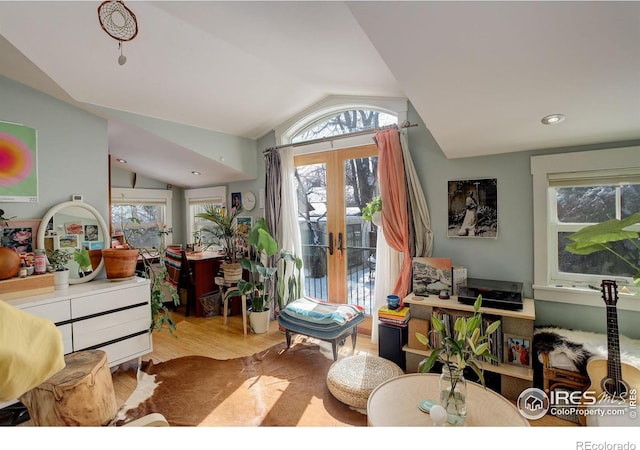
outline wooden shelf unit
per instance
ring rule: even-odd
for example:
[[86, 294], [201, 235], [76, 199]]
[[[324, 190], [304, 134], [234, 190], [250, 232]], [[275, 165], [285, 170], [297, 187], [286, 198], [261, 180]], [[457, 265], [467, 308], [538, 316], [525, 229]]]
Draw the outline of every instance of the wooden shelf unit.
[[[508, 310], [485, 307], [480, 307], [480, 312], [484, 315], [491, 315], [500, 317], [502, 327], [502, 333], [527, 337], [532, 344], [535, 316], [535, 307], [533, 299], [524, 299], [522, 310]], [[533, 385], [533, 369], [507, 364], [494, 365], [489, 363], [483, 363], [482, 366], [485, 371], [500, 374], [501, 394], [510, 399], [515, 400], [522, 391]], [[402, 300], [410, 307], [411, 318], [426, 319], [430, 321], [434, 308], [446, 309], [459, 311], [474, 312], [473, 306], [457, 302], [457, 296], [453, 296], [449, 299], [441, 299], [435, 296], [423, 297], [410, 294]], [[406, 354], [406, 372], [417, 372], [419, 363], [426, 357], [430, 355], [431, 351], [411, 348], [407, 345], [402, 347]]]

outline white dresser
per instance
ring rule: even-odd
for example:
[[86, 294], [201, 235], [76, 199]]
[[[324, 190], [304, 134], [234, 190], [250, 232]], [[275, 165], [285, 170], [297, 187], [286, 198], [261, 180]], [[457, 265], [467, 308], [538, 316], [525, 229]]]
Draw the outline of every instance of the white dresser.
[[109, 365], [111, 367], [152, 352], [150, 296], [150, 281], [141, 277], [125, 281], [96, 280], [81, 284], [71, 285], [65, 290], [6, 301], [11, 305], [33, 314], [53, 321], [62, 333], [65, 354], [77, 351], [91, 349], [100, 349], [106, 352]]

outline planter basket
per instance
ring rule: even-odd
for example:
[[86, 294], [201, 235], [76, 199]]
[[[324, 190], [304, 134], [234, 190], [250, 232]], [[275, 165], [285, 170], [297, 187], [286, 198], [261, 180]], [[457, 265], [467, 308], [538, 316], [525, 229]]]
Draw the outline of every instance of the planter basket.
[[222, 267], [224, 275], [224, 279], [227, 281], [239, 281], [242, 277], [242, 268], [241, 264], [237, 263], [222, 263]]

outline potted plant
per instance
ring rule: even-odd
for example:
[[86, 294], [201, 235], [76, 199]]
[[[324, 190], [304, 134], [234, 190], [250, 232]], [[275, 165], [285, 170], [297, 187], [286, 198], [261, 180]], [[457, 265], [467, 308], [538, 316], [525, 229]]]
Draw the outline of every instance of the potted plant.
[[[248, 243], [251, 249], [251, 258], [242, 258], [240, 262], [243, 268], [247, 270], [249, 275], [248, 280], [239, 280], [237, 288], [226, 295], [248, 295], [251, 300], [251, 313], [249, 317], [252, 329], [256, 334], [268, 331], [270, 315], [269, 305], [272, 298], [276, 298], [280, 309], [284, 308], [291, 301], [301, 297], [301, 273], [303, 264], [302, 259], [298, 257], [292, 252], [282, 249], [278, 250], [277, 242], [270, 233], [264, 218], [260, 218], [249, 232]], [[273, 279], [277, 275], [277, 283]]]
[[128, 217], [127, 222], [122, 224], [123, 236], [124, 241], [119, 246], [103, 249], [102, 253], [105, 271], [107, 279], [114, 280], [123, 280], [133, 278], [136, 273], [136, 269], [140, 252], [139, 250], [130, 245], [131, 236], [139, 231], [128, 226], [132, 223], [141, 223], [136, 217]]
[[58, 290], [65, 289], [69, 284], [69, 270], [66, 266], [67, 263], [73, 259], [73, 253], [60, 249], [56, 249], [54, 250], [47, 250], [47, 256], [49, 264], [48, 270], [54, 274], [54, 281], [55, 289]]
[[619, 252], [614, 243], [626, 241], [636, 248], [635, 254], [640, 248], [640, 233], [627, 229], [632, 226], [640, 223], [640, 211], [622, 220], [617, 219], [613, 219], [597, 224], [587, 226], [567, 237], [572, 241], [564, 248], [571, 253], [579, 255], [589, 255], [596, 252], [605, 251], [610, 252], [634, 270], [633, 280], [636, 286], [640, 287], [640, 268], [637, 263]]
[[362, 215], [363, 219], [367, 221], [372, 222], [377, 225], [380, 225], [381, 221], [382, 201], [380, 196], [376, 196], [373, 200], [366, 204], [362, 211]]
[[208, 204], [203, 206], [203, 212], [196, 214], [196, 217], [213, 222], [214, 227], [205, 227], [201, 228], [200, 233], [204, 232], [212, 235], [215, 243], [221, 246], [226, 254], [225, 261], [222, 265], [222, 269], [226, 280], [231, 281], [239, 280], [242, 276], [242, 267], [238, 261], [239, 248], [238, 244], [242, 237], [238, 232], [236, 219], [243, 209], [239, 207], [228, 212], [224, 206]]
[[[455, 322], [451, 336], [448, 334], [444, 323], [433, 314], [431, 318], [431, 332], [437, 335], [438, 348], [432, 348], [430, 356], [422, 361], [419, 366], [419, 370], [424, 373], [430, 371], [437, 361], [442, 364], [442, 373], [440, 377], [440, 395], [439, 402], [450, 416], [454, 416], [456, 424], [463, 425], [466, 418], [466, 382], [464, 378], [463, 370], [468, 367], [476, 374], [484, 387], [485, 383], [481, 361], [493, 361], [498, 362], [498, 358], [490, 352], [491, 344], [490, 337], [500, 326], [500, 320], [493, 321], [482, 335], [481, 328], [483, 320], [480, 311], [483, 296], [479, 295], [473, 305], [474, 314], [468, 318], [458, 317]], [[421, 333], [415, 333], [416, 338], [429, 348], [429, 338]]]
[[150, 298], [151, 312], [151, 316], [150, 331], [161, 331], [166, 325], [171, 335], [176, 328], [176, 324], [167, 305], [171, 303], [176, 306], [180, 306], [180, 299], [177, 290], [169, 281], [168, 271], [165, 262], [165, 254], [166, 248], [165, 237], [173, 231], [165, 225], [159, 230], [160, 244], [158, 248], [154, 247], [152, 249], [142, 248], [140, 251], [144, 268], [141, 274], [150, 280], [151, 300]]

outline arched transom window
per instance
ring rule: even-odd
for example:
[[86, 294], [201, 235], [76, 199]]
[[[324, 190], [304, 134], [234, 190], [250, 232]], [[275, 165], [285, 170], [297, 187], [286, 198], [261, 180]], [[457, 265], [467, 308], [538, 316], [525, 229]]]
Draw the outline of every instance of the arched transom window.
[[397, 124], [398, 120], [397, 116], [381, 111], [373, 109], [355, 108], [353, 109], [347, 109], [324, 116], [303, 128], [291, 138], [291, 143], [303, 142], [321, 138], [336, 136], [390, 125]]

